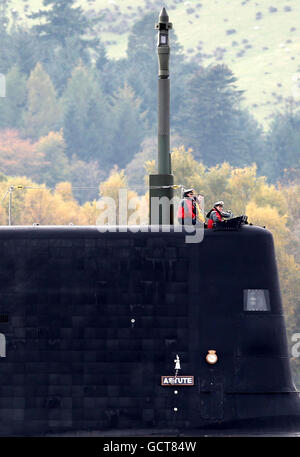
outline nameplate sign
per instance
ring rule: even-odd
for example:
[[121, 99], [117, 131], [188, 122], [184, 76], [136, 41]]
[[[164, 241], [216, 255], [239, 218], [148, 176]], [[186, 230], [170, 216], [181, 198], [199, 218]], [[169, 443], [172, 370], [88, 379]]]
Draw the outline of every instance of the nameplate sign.
[[181, 375], [179, 376], [161, 376], [161, 385], [164, 386], [175, 386], [173, 385], [180, 386], [178, 385], [187, 386], [193, 386], [194, 384], [194, 376], [185, 376]]

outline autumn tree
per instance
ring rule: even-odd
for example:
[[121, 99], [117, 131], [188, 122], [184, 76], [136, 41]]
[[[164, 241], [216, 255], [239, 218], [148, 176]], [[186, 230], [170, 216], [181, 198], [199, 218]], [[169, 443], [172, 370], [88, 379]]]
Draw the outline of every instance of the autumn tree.
[[73, 195], [72, 186], [70, 182], [59, 182], [53, 190], [48, 189], [44, 184], [39, 184], [23, 176], [9, 177], [0, 174], [0, 196], [1, 200], [0, 209], [0, 225], [8, 225], [8, 190], [13, 185], [11, 212], [12, 225], [32, 225], [37, 222], [40, 225], [85, 225], [96, 224], [96, 201], [88, 202], [82, 206], [77, 202]]
[[[119, 224], [126, 225], [130, 219], [133, 220], [134, 213], [139, 213], [135, 219], [137, 224], [139, 221], [144, 223], [146, 215], [144, 209], [141, 213], [140, 209], [142, 204], [136, 192], [128, 188], [127, 180], [125, 176], [124, 170], [119, 171], [116, 167], [111, 172], [111, 173], [107, 180], [100, 184], [100, 198], [98, 202], [98, 208], [101, 210], [99, 215], [102, 223], [108, 222], [111, 225]], [[110, 209], [112, 212], [112, 217], [110, 220], [108, 216]], [[106, 200], [109, 196], [110, 201]]]
[[24, 204], [27, 192], [35, 192], [39, 186], [39, 185], [30, 179], [25, 176], [6, 176], [0, 175], [0, 193], [1, 197], [0, 212], [0, 219], [2, 225], [8, 225], [8, 213], [9, 199], [8, 190], [13, 187], [11, 202], [11, 221], [12, 225], [23, 225], [25, 213]]
[[[285, 214], [286, 210], [286, 203], [281, 191], [273, 185], [267, 183], [266, 177], [258, 176], [256, 163], [242, 168], [231, 166], [227, 161], [212, 167], [205, 167], [203, 163], [197, 161], [194, 157], [192, 149], [187, 150], [182, 146], [172, 150], [172, 167], [175, 184], [179, 184], [186, 188], [193, 187], [198, 192], [205, 196], [205, 204], [206, 208], [210, 207], [218, 200], [223, 200], [227, 208], [232, 210], [234, 214], [245, 214], [247, 204], [252, 200], [259, 205], [269, 205], [273, 206], [275, 201], [280, 214]], [[145, 165], [147, 174], [152, 173], [156, 173], [156, 166], [155, 161], [148, 161]]]
[[61, 183], [58, 183], [53, 191], [47, 189], [44, 185], [34, 191], [29, 190], [25, 193], [22, 219], [22, 223], [26, 225], [31, 225], [34, 223], [38, 223], [41, 225], [85, 225], [86, 219], [82, 219], [83, 215], [79, 204], [77, 203], [72, 194], [72, 185], [68, 182]]
[[98, 201], [95, 200], [91, 201], [87, 201], [83, 204], [81, 208], [82, 220], [84, 221], [85, 225], [96, 225], [97, 223], [97, 216], [98, 218], [100, 212], [98, 208], [97, 207], [97, 202]]
[[43, 152], [36, 149], [36, 145], [29, 140], [20, 138], [18, 130], [8, 129], [5, 130], [0, 130], [0, 171], [6, 175], [17, 176], [19, 175], [31, 177], [33, 178], [37, 176], [41, 168], [45, 166], [46, 164], [45, 156]]

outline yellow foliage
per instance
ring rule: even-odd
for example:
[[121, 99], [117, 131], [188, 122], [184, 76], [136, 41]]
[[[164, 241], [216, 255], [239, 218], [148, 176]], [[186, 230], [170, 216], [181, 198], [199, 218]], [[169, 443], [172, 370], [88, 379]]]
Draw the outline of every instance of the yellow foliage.
[[[9, 196], [7, 192], [10, 187], [13, 186], [11, 210], [12, 222], [13, 225], [22, 225], [23, 216], [24, 212], [24, 200], [27, 192], [35, 192], [35, 189], [28, 189], [26, 188], [39, 187], [39, 186], [28, 178], [24, 176], [18, 176], [14, 177], [9, 177], [5, 180], [0, 182], [0, 193], [2, 201], [1, 204], [1, 224], [8, 225], [8, 210]], [[23, 187], [21, 190], [16, 187], [21, 184]]]
[[65, 147], [65, 143], [62, 130], [58, 132], [50, 131], [46, 136], [40, 137], [36, 144], [38, 149], [39, 149], [44, 152], [48, 149], [53, 147], [54, 145], [58, 148], [63, 148]]
[[40, 190], [28, 191], [26, 192], [24, 201], [22, 223], [25, 225], [31, 225], [34, 223], [38, 223], [42, 225], [59, 225], [66, 222], [61, 220], [60, 214], [61, 212], [60, 203], [57, 198], [55, 199], [52, 195], [50, 191], [44, 187]]
[[81, 208], [81, 215], [82, 225], [96, 225], [99, 212], [99, 211], [96, 206], [96, 200], [95, 200], [91, 202], [86, 202]]
[[253, 199], [257, 205], [262, 206], [268, 206], [268, 205], [277, 209], [279, 214], [283, 215], [287, 213], [288, 210], [285, 197], [282, 192], [280, 188], [278, 189], [273, 185], [267, 184], [265, 177], [261, 177], [257, 179], [257, 184], [254, 192], [253, 193]]
[[289, 218], [291, 223], [293, 223], [298, 220], [300, 220], [300, 183], [293, 183], [286, 186], [279, 185], [279, 191], [283, 198], [284, 198], [286, 210], [289, 214]]
[[[107, 205], [115, 206], [116, 222], [117, 226], [119, 223], [120, 211], [122, 211], [123, 216], [120, 222], [122, 225], [123, 223], [127, 224], [128, 220], [132, 215], [135, 210], [134, 200], [138, 198], [137, 193], [129, 189], [128, 188], [127, 180], [125, 176], [124, 170], [119, 171], [116, 167], [112, 170], [108, 179], [104, 182], [100, 184], [100, 197], [106, 197], [101, 199], [106, 203], [104, 207], [100, 209], [99, 213], [100, 215], [107, 212]], [[131, 201], [133, 208], [127, 209]], [[107, 196], [112, 200], [112, 204], [108, 201]], [[108, 219], [106, 218], [103, 223], [108, 222]], [[122, 208], [120, 205], [121, 201], [119, 200], [122, 199]]]
[[75, 201], [72, 192], [72, 186], [70, 182], [61, 182], [57, 184], [55, 188], [55, 193], [56, 193], [61, 196], [64, 201], [73, 202]]
[[53, 193], [44, 187], [43, 189], [40, 189], [33, 192], [28, 191], [25, 196], [24, 203], [24, 211], [22, 221], [24, 225], [31, 225], [35, 222], [41, 225], [68, 225], [71, 223], [81, 225], [80, 210], [78, 203], [71, 199], [64, 200], [64, 194], [57, 191]]
[[211, 208], [217, 200], [224, 200], [226, 208], [230, 208], [231, 204], [231, 196], [227, 189], [228, 187], [228, 180], [230, 176], [231, 172], [231, 167], [228, 163], [224, 162], [222, 165], [218, 165], [214, 167], [209, 168], [205, 173], [202, 178], [203, 182], [202, 184], [203, 192], [199, 192], [204, 194], [206, 208]]
[[119, 194], [119, 190], [127, 188], [127, 181], [126, 179], [124, 170], [118, 171], [119, 170], [115, 167], [111, 172], [111, 173], [108, 179], [104, 182], [100, 184], [100, 196], [110, 197], [117, 201], [118, 199]]
[[252, 201], [247, 204], [246, 209], [246, 213], [248, 217], [249, 222], [259, 226], [264, 226], [271, 231], [274, 237], [275, 244], [279, 247], [286, 246], [290, 235], [290, 232], [286, 225], [288, 217], [287, 215], [280, 215], [276, 207], [272, 207], [268, 205], [264, 207], [257, 206], [255, 202]]
[[128, 225], [147, 225], [149, 217], [149, 195], [148, 193], [145, 195], [140, 197], [136, 195], [132, 197], [132, 199], [128, 201], [129, 206], [129, 210]]
[[153, 161], [146, 161], [144, 165], [145, 171], [145, 177], [144, 182], [145, 180], [145, 186], [148, 187], [149, 185], [149, 175], [152, 174], [156, 174], [157, 172], [156, 168], [156, 164], [155, 160], [151, 160]]
[[172, 158], [172, 171], [174, 175], [175, 179], [175, 184], [182, 185], [186, 188], [199, 188], [198, 192], [203, 192], [203, 189], [201, 187], [201, 178], [204, 174], [205, 168], [202, 164], [197, 162], [194, 158], [192, 154], [192, 149], [188, 149], [188, 151], [185, 151], [184, 146], [178, 148], [174, 148], [171, 156]]
[[156, 164], [155, 160], [151, 160], [153, 161], [146, 161], [144, 166], [146, 174], [146, 176], [147, 178], [149, 174], [155, 174], [157, 172], [156, 169]]
[[244, 214], [247, 204], [251, 199], [257, 187], [257, 182], [260, 178], [256, 178], [256, 174], [257, 168], [255, 164], [248, 167], [232, 169], [230, 177], [228, 181], [228, 190], [231, 195], [234, 196], [234, 200], [232, 200], [232, 209], [235, 214]]
[[0, 225], [7, 225], [8, 221], [8, 219], [7, 212], [6, 212], [4, 207], [1, 206], [0, 209]]

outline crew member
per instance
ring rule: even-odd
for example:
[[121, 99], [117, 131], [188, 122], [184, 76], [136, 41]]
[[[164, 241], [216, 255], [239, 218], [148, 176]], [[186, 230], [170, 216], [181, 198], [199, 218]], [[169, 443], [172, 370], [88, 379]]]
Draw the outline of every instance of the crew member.
[[231, 217], [232, 217], [232, 215], [231, 210], [227, 212], [223, 211], [224, 203], [223, 201], [219, 201], [215, 203], [213, 208], [208, 212], [206, 216], [208, 219], [207, 228], [211, 229], [213, 228], [213, 224], [217, 221], [222, 221]]
[[198, 196], [194, 197], [195, 198], [196, 208], [196, 212], [197, 222], [203, 224], [205, 223], [205, 219], [203, 215], [203, 212], [201, 208], [203, 207], [203, 195], [199, 194]]
[[183, 198], [179, 204], [177, 216], [179, 223], [183, 225], [195, 225], [199, 223], [204, 223], [204, 218], [201, 212], [197, 197], [195, 195], [193, 188], [184, 190]]

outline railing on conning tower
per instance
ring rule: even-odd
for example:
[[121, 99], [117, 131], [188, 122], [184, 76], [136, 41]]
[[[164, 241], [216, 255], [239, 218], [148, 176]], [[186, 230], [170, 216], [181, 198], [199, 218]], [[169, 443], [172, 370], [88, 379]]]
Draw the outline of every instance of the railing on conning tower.
[[[44, 191], [51, 192], [55, 191], [57, 187], [31, 186], [20, 184], [11, 184], [5, 191], [0, 200], [0, 207], [4, 208], [7, 212], [8, 227], [14, 225], [14, 201], [13, 197], [15, 192], [34, 191], [38, 191], [37, 200], [40, 198], [39, 193]], [[131, 198], [135, 199], [138, 198], [141, 204], [144, 199], [148, 201], [149, 195], [149, 185], [126, 185], [126, 187], [120, 188], [118, 190], [118, 195], [115, 200], [115, 206], [117, 209], [120, 205], [121, 200], [123, 197], [123, 208], [125, 205], [127, 209], [132, 211], [137, 203], [136, 199], [131, 206], [130, 204], [130, 191], [134, 192]], [[105, 200], [107, 201], [110, 197], [99, 194], [99, 188], [101, 184], [100, 182], [98, 186], [71, 186], [72, 195], [79, 206], [81, 205], [77, 198], [74, 196], [73, 192], [77, 193], [91, 192], [91, 191], [95, 193], [95, 198], [91, 201], [96, 201], [97, 205]], [[173, 206], [176, 213], [180, 202], [187, 187], [180, 184], [174, 184], [170, 185], [150, 186], [150, 190], [165, 189], [171, 188], [175, 191], [179, 191], [179, 195], [174, 195], [172, 201]], [[149, 217], [149, 206], [148, 203], [143, 207], [143, 216], [140, 220], [140, 224], [144, 225], [148, 225]], [[198, 200], [202, 215], [204, 216], [204, 197], [199, 193], [200, 200], [202, 197], [202, 201]], [[120, 224], [117, 217], [116, 225], [126, 225], [128, 221], [125, 214]], [[36, 226], [42, 225], [39, 220], [32, 220], [32, 224]], [[70, 220], [69, 225], [78, 225]], [[82, 201], [87, 202], [92, 200], [83, 198]], [[7, 196], [8, 198], [8, 204], [4, 206]], [[96, 220], [90, 225], [97, 225]], [[178, 223], [177, 218], [175, 218], [175, 225]], [[58, 223], [53, 225], [63, 225]], [[124, 197], [126, 201], [124, 204]]]

